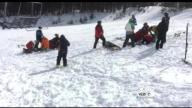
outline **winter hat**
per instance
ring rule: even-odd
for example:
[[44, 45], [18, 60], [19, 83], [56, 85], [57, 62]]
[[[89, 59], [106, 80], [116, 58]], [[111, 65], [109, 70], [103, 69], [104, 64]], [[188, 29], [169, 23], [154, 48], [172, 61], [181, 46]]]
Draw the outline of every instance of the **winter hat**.
[[144, 25], [148, 25], [146, 21], [144, 24]]
[[61, 38], [65, 38], [65, 36], [63, 34], [59, 37]]
[[55, 36], [58, 37], [59, 37], [59, 34], [56, 33]]
[[40, 26], [37, 28], [42, 29], [42, 27]]
[[168, 13], [166, 12], [163, 14], [166, 16], [168, 16]]
[[96, 22], [99, 24], [101, 24], [101, 21]]

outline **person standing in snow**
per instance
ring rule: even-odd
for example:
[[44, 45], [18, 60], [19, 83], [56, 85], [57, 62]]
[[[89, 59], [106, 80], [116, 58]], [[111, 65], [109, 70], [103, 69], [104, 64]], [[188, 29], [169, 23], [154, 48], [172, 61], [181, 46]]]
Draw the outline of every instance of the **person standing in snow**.
[[135, 23], [132, 19], [133, 18], [129, 19], [129, 20], [125, 27], [126, 33], [126, 38], [123, 44], [123, 47], [127, 47], [126, 46], [129, 40], [130, 37], [131, 41], [131, 44], [133, 48], [135, 45], [134, 35]]
[[[163, 48], [163, 46], [165, 39], [167, 28], [166, 29], [167, 25], [165, 18], [162, 18], [162, 20], [158, 25], [156, 29], [157, 29], [157, 38], [156, 47], [157, 51], [159, 48]], [[160, 44], [159, 45], [159, 43], [160, 43]]]
[[36, 39], [35, 48], [38, 49], [39, 42], [41, 42], [43, 36], [42, 29], [41, 31], [42, 27], [38, 27], [40, 28], [36, 31]]
[[105, 41], [106, 43], [105, 37], [103, 35], [104, 32], [101, 24], [101, 21], [98, 21], [96, 26], [95, 29], [95, 40], [93, 48], [95, 49], [99, 39], [101, 39], [103, 42], [103, 46], [105, 46]]
[[[165, 29], [166, 27], [166, 34], [167, 32], [169, 28], [169, 20], [170, 18], [168, 13], [166, 11], [164, 14], [164, 17], [163, 17], [165, 21], [166, 24]], [[164, 42], [166, 42], [166, 35], [165, 33], [165, 37]]]
[[59, 43], [59, 47], [57, 59], [57, 66], [61, 65], [60, 64], [61, 58], [63, 58], [63, 66], [67, 66], [67, 58], [68, 46], [70, 46], [70, 44], [68, 40], [66, 39], [64, 35], [61, 35], [60, 38]]

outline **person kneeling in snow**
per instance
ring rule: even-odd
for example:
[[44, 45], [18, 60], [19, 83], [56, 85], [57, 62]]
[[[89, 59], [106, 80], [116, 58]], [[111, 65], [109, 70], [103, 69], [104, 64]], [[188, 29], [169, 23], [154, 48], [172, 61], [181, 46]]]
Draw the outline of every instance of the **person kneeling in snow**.
[[148, 44], [152, 42], [153, 40], [153, 36], [151, 34], [147, 34], [149, 33], [149, 27], [147, 23], [144, 23], [144, 25], [142, 29], [143, 33], [143, 35], [142, 44], [146, 44], [144, 43]]
[[99, 39], [102, 39], [103, 43], [103, 46], [105, 46], [105, 41], [106, 43], [105, 37], [103, 35], [103, 31], [104, 33], [101, 23], [101, 21], [96, 22], [98, 23], [95, 28], [95, 40], [93, 48], [96, 48], [96, 46], [98, 42]]
[[61, 58], [63, 58], [63, 66], [67, 66], [67, 58], [68, 46], [70, 46], [70, 44], [68, 40], [66, 39], [64, 35], [61, 35], [59, 42], [59, 47], [57, 59], [57, 66], [61, 65], [60, 64]]
[[43, 35], [41, 42], [41, 49], [44, 50], [48, 50], [49, 48], [49, 40], [44, 36]]
[[149, 27], [147, 23], [146, 22], [142, 25], [144, 26], [140, 29], [138, 29], [140, 30], [135, 33], [135, 42], [140, 43], [145, 41], [143, 41], [144, 35], [148, 35]]
[[26, 48], [23, 48], [23, 52], [26, 53], [32, 53], [33, 50], [35, 45], [33, 41], [29, 41], [26, 45]]
[[59, 35], [57, 34], [55, 34], [55, 37], [49, 41], [49, 48], [52, 49], [58, 48], [59, 42]]

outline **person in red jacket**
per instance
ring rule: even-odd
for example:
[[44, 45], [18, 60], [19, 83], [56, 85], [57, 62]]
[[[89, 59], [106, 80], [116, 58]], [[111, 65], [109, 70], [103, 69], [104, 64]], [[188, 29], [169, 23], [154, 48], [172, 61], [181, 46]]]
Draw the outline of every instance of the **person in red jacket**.
[[147, 23], [145, 22], [143, 25], [142, 29], [140, 29], [140, 30], [136, 32], [135, 37], [135, 42], [141, 42], [146, 34], [147, 35], [148, 35], [149, 29], [149, 27]]
[[33, 41], [29, 41], [26, 45], [26, 48], [23, 48], [23, 52], [26, 53], [32, 53], [33, 50], [35, 45]]
[[96, 26], [95, 29], [95, 38], [94, 47], [92, 48], [96, 48], [96, 44], [97, 45], [99, 39], [101, 39], [103, 42], [103, 46], [105, 46], [105, 41], [106, 43], [105, 37], [103, 35], [103, 31], [104, 33], [101, 23], [101, 21], [98, 21]]

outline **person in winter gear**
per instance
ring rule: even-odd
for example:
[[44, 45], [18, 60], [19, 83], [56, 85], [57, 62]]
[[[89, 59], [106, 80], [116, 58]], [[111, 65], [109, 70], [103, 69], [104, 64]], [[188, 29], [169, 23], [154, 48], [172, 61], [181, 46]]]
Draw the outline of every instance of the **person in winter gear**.
[[61, 65], [60, 64], [61, 58], [63, 58], [63, 66], [67, 66], [67, 60], [66, 56], [67, 58], [68, 46], [70, 46], [70, 44], [68, 40], [66, 39], [64, 35], [61, 35], [60, 38], [58, 54], [57, 59], [57, 66]]
[[131, 40], [131, 44], [133, 48], [135, 46], [134, 33], [135, 25], [133, 21], [133, 20], [130, 19], [126, 25], [125, 27], [126, 33], [126, 38], [123, 44], [123, 47], [127, 47], [126, 46], [128, 42], [130, 38]]
[[[157, 29], [158, 36], [157, 37], [156, 47], [157, 51], [159, 48], [163, 48], [163, 45], [165, 41], [165, 39], [167, 28], [166, 29], [167, 25], [165, 18], [162, 18], [162, 21], [158, 24]], [[159, 43], [160, 43], [160, 44], [159, 45]]]
[[41, 48], [46, 50], [49, 49], [49, 41], [44, 35], [41, 40]]
[[[167, 32], [169, 28], [169, 22], [170, 18], [168, 13], [166, 11], [164, 14], [164, 17], [163, 17], [165, 21], [166, 24], [165, 29], [166, 27], [166, 32], [167, 34]], [[166, 35], [165, 33], [165, 41], [163, 42], [166, 42]]]
[[36, 31], [36, 42], [35, 47], [37, 50], [39, 43], [39, 41], [40, 43], [43, 35], [42, 30], [41, 32], [42, 27], [38, 27], [40, 28]]
[[142, 29], [141, 29], [135, 33], [135, 42], [138, 42], [143, 40], [144, 36], [144, 35], [148, 35], [149, 27], [147, 23], [144, 23]]
[[59, 35], [57, 34], [55, 34], [55, 37], [49, 41], [49, 48], [52, 49], [58, 48], [59, 44]]
[[143, 32], [142, 40], [142, 44], [146, 43], [147, 44], [148, 44], [153, 41], [153, 39], [152, 35], [148, 34], [149, 30], [149, 27], [147, 23], [144, 23], [144, 25], [142, 29], [141, 30], [142, 34]]
[[26, 53], [32, 53], [34, 46], [34, 42], [33, 41], [29, 41], [26, 45], [26, 48], [23, 48], [23, 52]]
[[105, 42], [106, 42], [105, 38], [103, 34], [104, 33], [101, 23], [101, 21], [98, 21], [96, 26], [95, 29], [95, 40], [93, 48], [96, 48], [98, 41], [100, 38], [103, 42], [103, 46], [105, 46]]

